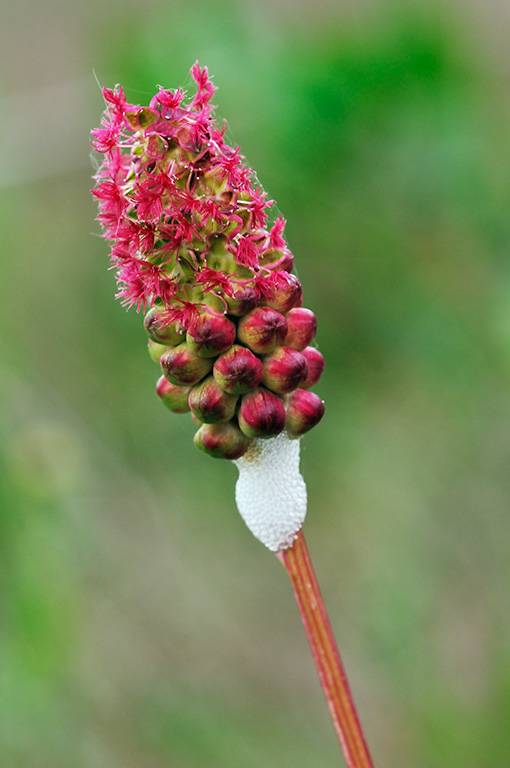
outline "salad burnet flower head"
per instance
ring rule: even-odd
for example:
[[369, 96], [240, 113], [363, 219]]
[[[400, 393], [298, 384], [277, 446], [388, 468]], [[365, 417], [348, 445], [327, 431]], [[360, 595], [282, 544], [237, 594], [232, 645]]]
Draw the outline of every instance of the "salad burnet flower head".
[[[196, 63], [190, 68], [197, 92], [189, 99], [185, 91], [159, 89], [146, 108], [128, 103], [121, 87], [103, 90], [106, 107], [100, 127], [92, 131], [92, 145], [103, 157], [92, 192], [99, 202], [99, 219], [111, 248], [111, 260], [117, 276], [118, 296], [124, 305], [144, 312], [150, 357], [162, 366], [155, 392], [173, 413], [190, 413], [197, 427], [194, 445], [214, 457], [235, 460], [241, 472], [237, 490], [238, 507], [253, 506], [252, 476], [256, 465], [266, 479], [272, 474], [278, 484], [287, 471], [299, 497], [294, 503], [296, 517], [303, 516], [307, 493], [292, 473], [299, 475], [299, 438], [319, 422], [325, 412], [322, 399], [310, 390], [322, 373], [325, 359], [312, 344], [318, 326], [314, 312], [302, 306], [302, 286], [293, 272], [294, 259], [284, 238], [285, 220], [271, 214], [275, 202], [268, 199], [242, 155], [225, 141], [225, 126], [220, 127], [214, 119], [211, 101], [215, 89], [206, 70]], [[263, 542], [274, 550], [290, 544], [295, 533], [282, 533]], [[294, 469], [284, 470], [285, 453]]]

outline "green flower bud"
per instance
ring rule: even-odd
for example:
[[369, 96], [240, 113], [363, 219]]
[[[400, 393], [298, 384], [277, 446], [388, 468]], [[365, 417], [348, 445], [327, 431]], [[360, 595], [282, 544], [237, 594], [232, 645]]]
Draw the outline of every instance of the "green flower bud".
[[224, 299], [228, 308], [228, 314], [236, 317], [240, 317], [246, 315], [258, 305], [258, 295], [254, 288], [247, 285], [240, 285], [234, 289], [232, 296], [224, 295]]
[[237, 337], [239, 341], [249, 347], [254, 352], [258, 354], [270, 354], [275, 348], [275, 347], [282, 343], [287, 331], [287, 327], [285, 317], [280, 313], [274, 309], [269, 307], [257, 307], [248, 314], [240, 319], [237, 331]]
[[203, 381], [196, 385], [191, 391], [189, 397], [189, 405], [193, 414], [201, 421], [205, 423], [217, 423], [229, 421], [234, 416], [238, 397], [224, 392], [214, 379], [213, 376], [209, 376]]
[[263, 374], [262, 383], [269, 389], [277, 393], [283, 394], [290, 392], [298, 387], [302, 381], [306, 379], [308, 369], [306, 361], [303, 355], [296, 350], [289, 347], [282, 346], [277, 348], [272, 354], [263, 358]]
[[316, 425], [323, 417], [325, 410], [324, 403], [319, 396], [314, 393], [304, 389], [297, 389], [289, 395], [286, 404], [286, 411], [285, 428], [289, 436], [295, 438], [299, 437]]
[[203, 424], [196, 433], [194, 439], [195, 446], [212, 456], [216, 458], [223, 458], [233, 460], [240, 458], [246, 451], [251, 441], [232, 421], [219, 424]]
[[284, 314], [297, 305], [302, 300], [302, 288], [301, 284], [296, 276], [285, 272], [280, 274], [277, 285], [273, 288], [271, 295], [262, 299], [261, 304], [272, 308]]
[[225, 316], [205, 313], [198, 316], [191, 324], [187, 331], [186, 340], [189, 346], [194, 352], [202, 357], [214, 357], [226, 350], [232, 345], [235, 339], [236, 329], [234, 323]]
[[261, 383], [263, 374], [263, 364], [248, 348], [235, 344], [231, 348], [217, 358], [213, 367], [213, 376], [220, 387], [226, 392], [237, 395], [246, 393], [255, 389]]
[[150, 309], [146, 314], [144, 320], [144, 325], [147, 332], [152, 340], [160, 344], [175, 346], [178, 345], [184, 341], [184, 334], [178, 331], [176, 323], [165, 322], [164, 317], [164, 310], [156, 306]]
[[285, 408], [280, 398], [276, 395], [261, 386], [253, 392], [245, 394], [242, 398], [238, 416], [239, 425], [243, 433], [249, 437], [260, 438], [267, 438], [275, 436], [283, 430], [285, 423]]
[[156, 392], [166, 406], [175, 413], [185, 413], [191, 411], [188, 400], [192, 388], [188, 386], [179, 386], [174, 384], [167, 380], [165, 376], [161, 376], [156, 385]]
[[287, 326], [287, 334], [284, 340], [284, 345], [300, 351], [304, 350], [311, 343], [315, 336], [317, 328], [317, 320], [315, 315], [311, 310], [301, 307], [295, 307], [290, 309], [286, 316]]
[[212, 360], [196, 355], [184, 341], [180, 345], [171, 348], [161, 356], [160, 362], [163, 372], [168, 380], [175, 384], [182, 385], [193, 385], [198, 383], [211, 369], [213, 364]]

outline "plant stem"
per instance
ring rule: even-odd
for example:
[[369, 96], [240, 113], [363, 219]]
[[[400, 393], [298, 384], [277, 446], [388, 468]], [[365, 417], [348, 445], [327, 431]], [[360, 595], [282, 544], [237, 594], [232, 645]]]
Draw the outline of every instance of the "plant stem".
[[336, 643], [302, 531], [300, 530], [294, 542], [290, 548], [278, 551], [276, 555], [288, 572], [325, 696], [346, 763], [349, 768], [373, 768], [372, 762], [352, 696], [346, 674]]

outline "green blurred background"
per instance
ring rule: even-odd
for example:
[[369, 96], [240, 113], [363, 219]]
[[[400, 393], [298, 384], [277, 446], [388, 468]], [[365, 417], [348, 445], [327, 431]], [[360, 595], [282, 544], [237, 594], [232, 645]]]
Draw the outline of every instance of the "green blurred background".
[[153, 393], [157, 370], [147, 355], [141, 318], [113, 300], [115, 288], [90, 193], [92, 169], [89, 130], [98, 124], [103, 105], [99, 85], [123, 84], [130, 100], [145, 104], [158, 86], [190, 85], [189, 68], [197, 58], [214, 74], [218, 115], [228, 120], [230, 141], [239, 145], [288, 221], [287, 231], [309, 307], [319, 316], [319, 346], [328, 360], [326, 373], [317, 390], [327, 403], [327, 419], [303, 440], [302, 467], [310, 495], [306, 533], [377, 768], [506, 768], [510, 761], [509, 525], [510, 471], [510, 97], [510, 8], [500, 0], [432, 3], [197, 0], [116, 0], [21, 2], [2, 9], [1, 50], [0, 503], [0, 765], [4, 768], [227, 768], [273, 766], [320, 768], [342, 764], [286, 576], [277, 560], [248, 533], [234, 506], [235, 467], [209, 458], [193, 448], [191, 422], [167, 412]]

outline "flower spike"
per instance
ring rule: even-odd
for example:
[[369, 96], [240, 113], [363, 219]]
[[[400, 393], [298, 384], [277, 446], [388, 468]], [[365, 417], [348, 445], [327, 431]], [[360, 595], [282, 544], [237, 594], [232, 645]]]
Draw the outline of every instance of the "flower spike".
[[[225, 127], [216, 125], [211, 102], [215, 89], [206, 68], [195, 62], [190, 73], [196, 84], [196, 94], [189, 99], [185, 91], [159, 89], [146, 108], [128, 103], [122, 88], [103, 89], [106, 107], [100, 127], [92, 132], [92, 145], [104, 156], [92, 191], [99, 204], [99, 220], [111, 245], [111, 261], [117, 275], [118, 297], [124, 306], [144, 311], [151, 358], [158, 360], [169, 387], [159, 380], [157, 391], [165, 405], [175, 412], [191, 412], [202, 421], [216, 418], [212, 403], [222, 404], [218, 418], [232, 423], [234, 431], [204, 429], [195, 444], [214, 457], [238, 458], [260, 439], [271, 439], [289, 425], [289, 434], [294, 438], [318, 421], [324, 408], [316, 406], [314, 417], [298, 423], [295, 408], [287, 415], [291, 392], [315, 383], [322, 372], [320, 357], [304, 350], [315, 336], [316, 320], [312, 310], [302, 309], [302, 284], [292, 272], [294, 259], [284, 238], [285, 220], [273, 214], [274, 201], [269, 199], [239, 150], [225, 143]], [[236, 435], [235, 450], [219, 448]], [[188, 387], [191, 400], [186, 408], [183, 400]]]

